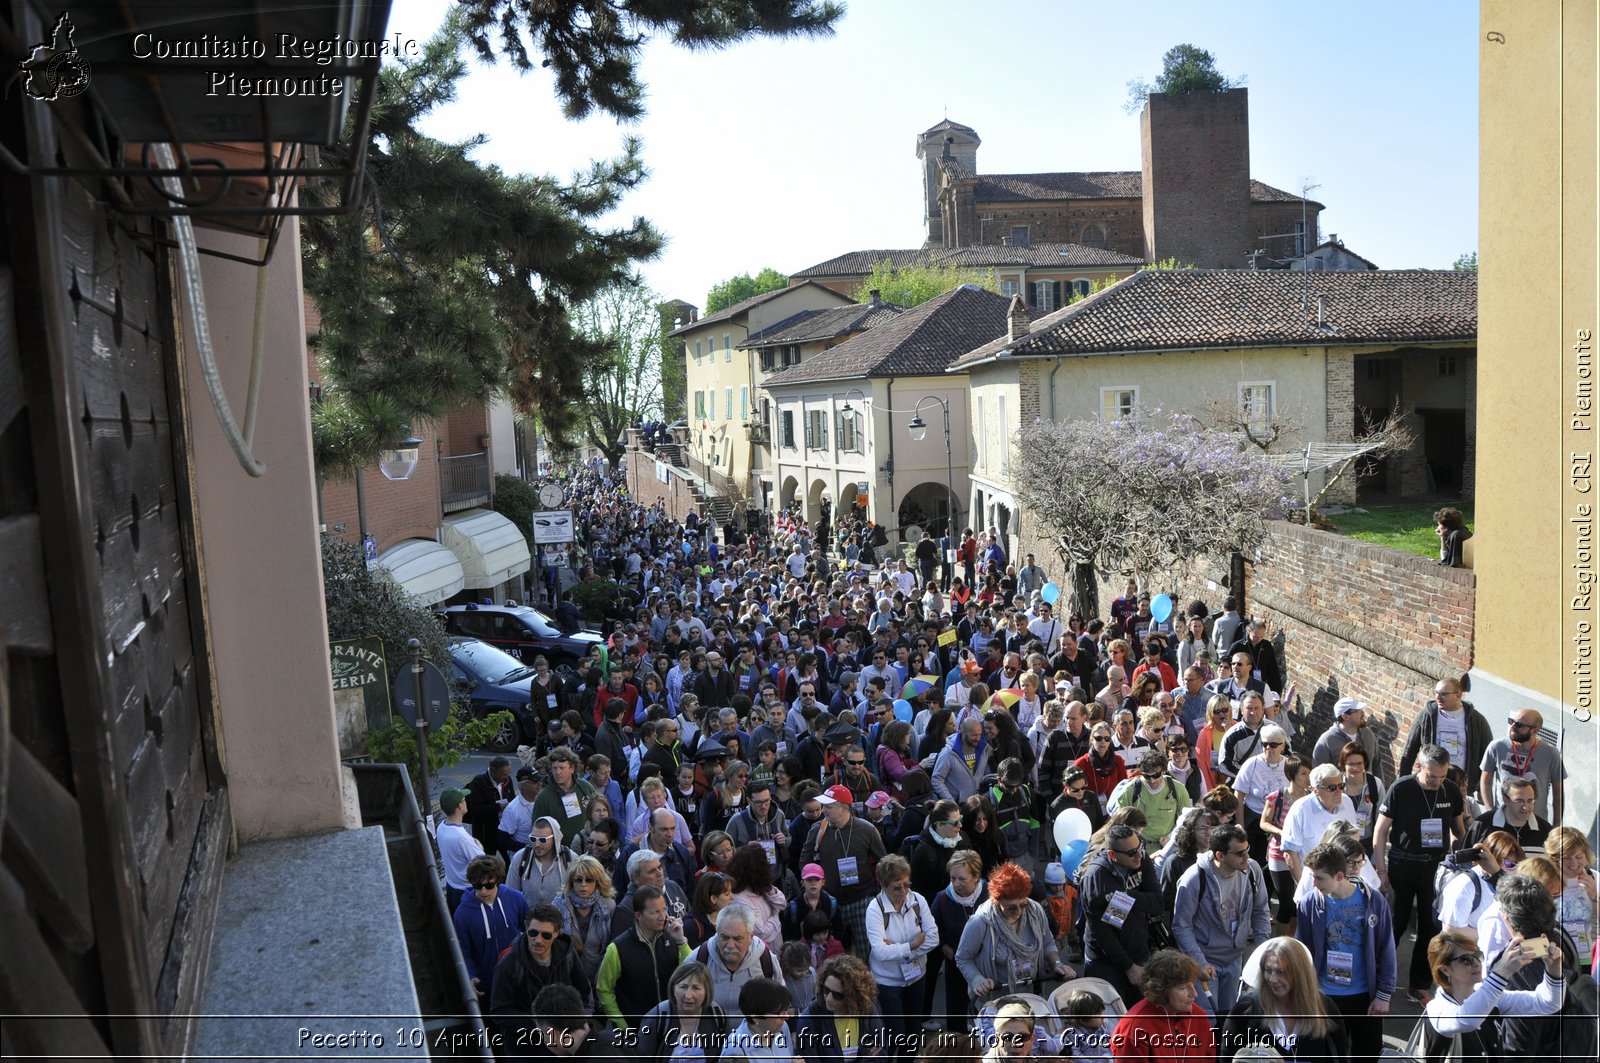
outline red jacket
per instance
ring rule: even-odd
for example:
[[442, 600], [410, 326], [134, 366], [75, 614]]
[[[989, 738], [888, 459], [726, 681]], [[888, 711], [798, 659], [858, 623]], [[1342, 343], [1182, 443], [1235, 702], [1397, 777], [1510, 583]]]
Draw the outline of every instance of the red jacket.
[[1110, 1047], [1113, 1059], [1121, 1063], [1178, 1063], [1189, 1060], [1215, 1060], [1217, 1052], [1214, 1034], [1206, 1014], [1198, 1005], [1192, 1005], [1188, 1015], [1178, 1015], [1147, 1000], [1141, 1000], [1121, 1018], [1112, 1034]]
[[626, 704], [625, 720], [632, 720], [639, 701], [639, 691], [630, 683], [624, 683], [620, 691], [612, 691], [608, 684], [602, 685], [597, 694], [592, 713], [595, 728], [598, 732], [604, 721], [604, 709], [607, 702], [613, 697], [621, 698]]
[[1123, 759], [1114, 753], [1110, 754], [1111, 763], [1104, 771], [1096, 769], [1091, 761], [1092, 753], [1088, 753], [1076, 759], [1072, 764], [1084, 771], [1088, 789], [1101, 797], [1102, 808], [1119, 782], [1127, 777], [1128, 773]]

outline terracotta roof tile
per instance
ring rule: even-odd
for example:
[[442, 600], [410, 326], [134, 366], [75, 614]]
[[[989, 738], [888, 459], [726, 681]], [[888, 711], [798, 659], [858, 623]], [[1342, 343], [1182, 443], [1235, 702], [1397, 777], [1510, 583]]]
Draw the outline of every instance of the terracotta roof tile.
[[[975, 195], [978, 202], [995, 202], [1070, 199], [1123, 198], [1136, 199], [1142, 197], [1142, 171], [1105, 171], [1101, 172], [1066, 172], [1023, 174], [979, 174]], [[1251, 179], [1251, 202], [1300, 202], [1299, 196]], [[1307, 201], [1320, 208], [1323, 204]]]
[[[1476, 273], [1414, 270], [1331, 272], [1212, 270], [1146, 270], [1034, 321], [1028, 338], [1009, 344], [1003, 336], [960, 356], [950, 368], [963, 369], [1000, 357], [1092, 355], [1156, 350], [1455, 341], [1474, 342], [1477, 334]], [[1318, 324], [1318, 297], [1322, 297], [1326, 320]], [[1309, 294], [1309, 307], [1302, 309], [1302, 299]]]
[[895, 375], [939, 374], [958, 356], [1006, 332], [1007, 298], [971, 285], [962, 285], [903, 313], [811, 359], [773, 374], [764, 386], [774, 387], [792, 384]]
[[737, 346], [741, 349], [800, 344], [828, 339], [873, 328], [903, 312], [904, 308], [895, 304], [881, 302], [874, 304], [855, 304], [819, 310], [804, 310], [748, 337], [746, 341]]
[[703, 326], [733, 319], [762, 304], [775, 299], [794, 289], [797, 285], [790, 286], [750, 297], [714, 313], [706, 315], [671, 332], [668, 336], [676, 336]]

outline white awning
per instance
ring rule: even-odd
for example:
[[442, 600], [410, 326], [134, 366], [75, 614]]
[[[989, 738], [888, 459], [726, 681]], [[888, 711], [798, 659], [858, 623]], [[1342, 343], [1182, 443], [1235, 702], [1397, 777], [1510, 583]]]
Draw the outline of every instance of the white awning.
[[506, 517], [496, 512], [483, 509], [471, 509], [444, 516], [440, 540], [459, 559], [466, 587], [476, 589], [493, 588], [531, 569], [530, 547], [522, 532]]
[[428, 605], [447, 600], [466, 586], [462, 565], [451, 550], [437, 542], [420, 539], [408, 539], [385, 551], [377, 559], [377, 564], [387, 570], [402, 588]]

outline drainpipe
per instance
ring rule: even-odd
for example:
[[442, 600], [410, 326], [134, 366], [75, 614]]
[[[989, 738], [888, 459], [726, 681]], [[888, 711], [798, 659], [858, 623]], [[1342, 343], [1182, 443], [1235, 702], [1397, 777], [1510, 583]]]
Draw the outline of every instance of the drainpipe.
[[[888, 442], [887, 464], [890, 470], [888, 484], [888, 512], [898, 531], [897, 512], [894, 501], [894, 488], [892, 480], [894, 451], [892, 426], [893, 422], [893, 416], [891, 412], [886, 417], [886, 435]], [[889, 411], [893, 409], [892, 389], [895, 377], [889, 377], [886, 381], [886, 395], [885, 406]]]
[[1058, 354], [1049, 377], [1048, 385], [1049, 391], [1049, 405], [1052, 423], [1057, 421], [1055, 377], [1062, 365], [1063, 355]]

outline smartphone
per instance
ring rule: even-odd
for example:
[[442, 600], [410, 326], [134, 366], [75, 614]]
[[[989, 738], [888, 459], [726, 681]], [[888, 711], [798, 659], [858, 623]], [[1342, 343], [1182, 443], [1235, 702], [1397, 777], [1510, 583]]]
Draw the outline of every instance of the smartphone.
[[1538, 937], [1524, 939], [1523, 944], [1527, 953], [1531, 956], [1537, 958], [1545, 958], [1549, 951], [1549, 942], [1547, 936], [1542, 935]]

